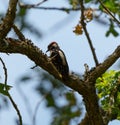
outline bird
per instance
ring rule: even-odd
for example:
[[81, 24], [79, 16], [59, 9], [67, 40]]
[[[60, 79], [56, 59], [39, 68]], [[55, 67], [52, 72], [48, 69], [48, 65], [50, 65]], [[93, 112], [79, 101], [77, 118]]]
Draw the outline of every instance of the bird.
[[57, 42], [54, 41], [52, 42], [48, 45], [46, 53], [47, 52], [49, 51], [50, 52], [50, 56], [48, 57], [52, 60], [51, 61], [58, 71], [62, 76], [63, 79], [67, 78], [69, 75], [69, 68], [68, 63], [66, 59], [66, 57], [64, 53], [60, 48]]

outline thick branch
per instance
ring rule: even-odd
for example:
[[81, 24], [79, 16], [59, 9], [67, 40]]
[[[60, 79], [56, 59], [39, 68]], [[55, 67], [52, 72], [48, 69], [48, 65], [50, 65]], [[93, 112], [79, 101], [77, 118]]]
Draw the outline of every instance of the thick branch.
[[114, 64], [117, 59], [119, 59], [120, 55], [120, 44], [116, 49], [105, 61], [95, 68], [95, 70], [90, 73], [90, 75], [87, 80], [93, 82], [91, 83], [95, 83], [96, 79], [102, 75], [108, 68]]
[[2, 39], [6, 37], [6, 36], [10, 30], [13, 24], [15, 17], [16, 12], [16, 8], [18, 0], [10, 0], [9, 2], [9, 6], [5, 17], [0, 25], [0, 39]]
[[105, 125], [103, 120], [102, 117], [102, 116], [99, 110], [98, 99], [96, 94], [96, 90], [95, 86], [88, 86], [91, 84], [87, 83], [86, 83], [88, 88], [86, 88], [87, 93], [83, 95], [84, 100], [86, 109], [88, 115], [89, 123], [91, 125]]
[[[56, 70], [52, 63], [51, 63], [46, 55], [42, 53], [42, 52], [38, 47], [34, 46], [32, 42], [29, 40], [18, 40], [10, 38], [6, 38], [5, 40], [1, 41], [0, 42], [0, 52], [7, 53], [19, 53], [25, 55], [30, 59], [36, 63], [36, 65], [40, 66], [42, 68], [47, 71], [51, 74], [56, 78], [63, 82], [64, 84], [78, 92], [79, 92], [79, 94], [83, 95], [84, 100], [86, 107], [87, 112], [90, 119], [89, 120], [91, 121], [92, 125], [96, 125], [99, 120], [99, 125], [103, 125], [102, 118], [99, 112], [99, 109], [98, 102], [94, 85], [95, 83], [96, 78], [98, 77], [108, 69], [120, 56], [120, 46], [118, 46], [114, 53], [109, 56], [106, 60], [93, 71], [90, 74], [86, 81], [82, 81], [77, 75], [71, 74], [69, 75], [68, 79], [64, 81]], [[93, 121], [90, 120], [94, 119], [93, 120]], [[91, 84], [92, 82], [92, 86]]]
[[51, 74], [56, 78], [63, 82], [69, 87], [77, 91], [82, 94], [83, 93], [85, 93], [85, 89], [84, 91], [85, 85], [81, 83], [84, 83], [82, 82], [84, 81], [80, 80], [78, 76], [71, 74], [69, 76], [68, 80], [63, 81], [63, 79], [62, 79], [57, 71], [53, 65], [49, 60], [47, 56], [37, 47], [33, 45], [33, 44], [30, 40], [26, 40], [24, 41], [8, 38], [3, 41], [0, 41], [0, 52], [7, 53], [19, 53], [25, 55], [30, 59], [36, 63], [36, 65], [40, 66], [42, 68], [47, 71]]
[[86, 112], [84, 119], [83, 117], [82, 121], [77, 125], [90, 125], [89, 118]]

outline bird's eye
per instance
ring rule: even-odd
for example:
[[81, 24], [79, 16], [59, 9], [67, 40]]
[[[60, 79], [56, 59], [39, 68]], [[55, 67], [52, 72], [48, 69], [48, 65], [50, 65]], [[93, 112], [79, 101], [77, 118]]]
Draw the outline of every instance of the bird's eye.
[[54, 45], [53, 47], [52, 45], [51, 49], [55, 49]]

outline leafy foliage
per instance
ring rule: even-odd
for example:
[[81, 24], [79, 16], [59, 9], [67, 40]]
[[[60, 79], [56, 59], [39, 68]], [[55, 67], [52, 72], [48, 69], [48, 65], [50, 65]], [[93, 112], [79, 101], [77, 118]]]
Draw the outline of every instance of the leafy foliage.
[[120, 119], [120, 71], [116, 71], [112, 70], [108, 72], [107, 72], [102, 75], [102, 77], [99, 77], [96, 82], [96, 86], [98, 91], [98, 96], [100, 100], [102, 108], [106, 111], [109, 112], [107, 113], [113, 115], [117, 116], [117, 119]]
[[[88, 22], [92, 20], [94, 19], [92, 18], [97, 18], [97, 21], [102, 24], [103, 24], [103, 23], [105, 20], [107, 25], [108, 23], [109, 27], [109, 28], [106, 33], [106, 37], [108, 37], [110, 34], [114, 36], [115, 37], [119, 36], [119, 32], [117, 31], [117, 27], [118, 27], [114, 21], [114, 20], [108, 13], [102, 5], [96, 0], [85, 0], [85, 10], [86, 12], [85, 17], [86, 23], [88, 19]], [[111, 12], [112, 15], [119, 19], [118, 20], [120, 19], [120, 1], [118, 0], [101, 0], [101, 1], [106, 8], [107, 9]], [[70, 5], [75, 9], [76, 8], [79, 6], [79, 0], [69, 0]], [[80, 25], [80, 21], [75, 28], [74, 33], [81, 35], [82, 34], [82, 30], [81, 30], [82, 28], [78, 25]], [[96, 14], [93, 16], [93, 10], [94, 12], [95, 13], [96, 13], [96, 10], [93, 9], [95, 8], [89, 8], [88, 5], [90, 6], [94, 4], [96, 7], [97, 8], [98, 6], [98, 10], [97, 10], [100, 14], [98, 15]], [[103, 16], [104, 16], [104, 20], [103, 20]], [[102, 20], [104, 21], [99, 21]], [[99, 17], [99, 20], [98, 19]], [[119, 23], [120, 25], [120, 22]]]
[[[39, 95], [40, 96], [44, 97], [45, 104], [46, 108], [50, 108], [52, 110], [52, 114], [54, 114], [50, 117], [52, 117], [51, 125], [70, 125], [71, 121], [76, 120], [78, 120], [81, 114], [81, 106], [76, 97], [76, 93], [75, 95], [74, 91], [70, 90], [66, 87], [59, 81], [54, 78], [46, 72], [38, 68], [35, 68], [34, 73], [34, 79], [37, 79], [37, 83], [38, 83], [35, 89], [36, 91]], [[27, 74], [23, 76], [19, 79], [19, 84], [22, 83], [21, 85], [23, 85], [23, 83], [33, 83], [33, 74]], [[20, 93], [21, 95], [23, 94], [21, 93]]]
[[79, 6], [79, 1], [77, 0], [69, 0], [69, 4], [72, 5], [72, 6], [74, 9], [78, 7], [76, 6]]
[[107, 32], [106, 33], [107, 38], [110, 34], [111, 34], [116, 37], [119, 35], [114, 26], [114, 24], [112, 20], [110, 21], [111, 23]]
[[81, 113], [81, 109], [80, 105], [78, 105], [77, 99], [74, 93], [63, 85], [62, 83], [55, 79], [47, 73], [43, 71], [38, 71], [39, 75], [38, 78], [41, 78], [37, 81], [39, 81], [37, 88], [36, 88], [40, 95], [46, 95], [46, 99], [45, 97], [46, 103], [46, 107], [48, 108], [52, 108], [53, 112], [53, 122], [52, 120], [51, 125], [69, 125], [71, 121], [72, 120], [78, 117], [80, 117]]
[[[80, 105], [77, 100], [75, 93], [71, 90], [70, 90], [66, 87], [60, 82], [45, 72], [38, 69], [36, 69], [38, 75], [37, 78], [38, 86], [36, 87], [36, 91], [38, 92], [40, 96], [45, 96], [46, 108], [51, 108], [53, 113], [53, 119], [51, 122], [52, 125], [69, 125], [72, 120], [78, 117], [80, 117], [81, 113], [81, 109]], [[109, 71], [104, 74], [99, 78], [97, 79], [96, 84], [97, 89], [99, 98], [101, 103], [101, 106], [108, 114], [113, 115], [117, 117], [117, 119], [120, 119], [120, 71]], [[104, 18], [101, 20], [108, 20], [106, 21], [109, 26], [108, 31], [107, 29], [106, 36], [109, 37], [111, 33], [114, 37], [120, 36], [117, 30], [117, 25], [111, 17], [105, 10], [105, 8], [97, 1], [99, 0], [85, 0], [85, 6], [84, 19], [86, 24], [91, 21], [95, 18], [93, 12], [98, 11], [100, 14], [97, 15], [97, 18], [106, 17], [108, 18]], [[29, 13], [28, 9], [19, 7], [17, 15], [16, 19], [16, 23], [20, 24], [19, 25], [22, 32], [23, 31], [27, 30], [31, 32], [31, 35], [35, 35], [39, 37], [43, 36], [42, 35], [39, 29], [38, 29], [32, 24], [30, 24], [30, 22], [27, 18], [27, 17]], [[120, 19], [120, 1], [118, 0], [101, 0], [105, 6], [113, 15], [119, 19]], [[7, 91], [10, 90], [11, 86], [6, 85], [6, 91], [5, 89], [5, 85], [2, 83], [0, 83], [0, 94], [1, 92], [0, 98], [1, 98], [0, 103], [0, 108], [4, 106], [3, 105], [8, 103], [6, 103], [6, 99], [1, 96], [2, 95], [8, 96], [6, 95], [8, 95]], [[81, 21], [77, 21], [79, 22], [76, 26], [74, 31], [72, 31], [78, 35], [81, 35], [83, 32], [83, 28], [80, 22]], [[79, 2], [79, 0], [67, 0], [69, 1], [69, 5], [72, 6], [73, 10], [74, 10], [79, 7], [80, 7]], [[30, 75], [22, 77], [21, 82], [29, 82], [32, 80]], [[95, 9], [94, 8], [90, 8], [88, 7], [92, 5], [94, 5]], [[0, 13], [0, 17], [2, 18], [4, 14]], [[5, 103], [2, 105], [1, 100]], [[70, 10], [68, 11], [67, 9], [64, 11], [69, 12]]]
[[[120, 15], [120, 8], [119, 10], [120, 3], [119, 5], [120, 1], [118, 0], [103, 0], [103, 2], [102, 0], [103, 4], [109, 12], [111, 12], [112, 15], [117, 18], [117, 16], [119, 21]], [[114, 37], [116, 37], [120, 34], [119, 33], [116, 29], [118, 29], [116, 27], [116, 23], [112, 20], [114, 20], [108, 13], [105, 9], [104, 7], [103, 9], [103, 7], [100, 3], [99, 7], [102, 12], [105, 13], [106, 16], [106, 14], [110, 16], [108, 17], [109, 23], [109, 28], [107, 32], [106, 33], [107, 38], [111, 33]]]
[[[103, 0], [103, 4], [113, 13], [117, 15], [117, 13], [120, 17], [120, 11], [119, 7], [120, 3], [120, 0]], [[103, 9], [103, 8], [102, 7], [102, 9]]]

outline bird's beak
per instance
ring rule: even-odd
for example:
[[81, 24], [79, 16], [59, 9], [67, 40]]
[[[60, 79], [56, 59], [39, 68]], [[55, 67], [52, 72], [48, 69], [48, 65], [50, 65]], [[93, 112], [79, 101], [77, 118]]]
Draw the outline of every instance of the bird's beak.
[[49, 50], [46, 51], [46, 52], [47, 53]]

